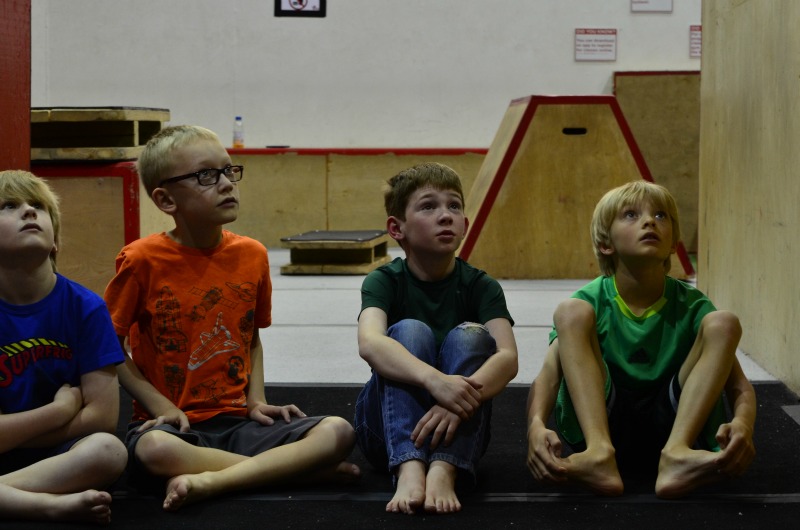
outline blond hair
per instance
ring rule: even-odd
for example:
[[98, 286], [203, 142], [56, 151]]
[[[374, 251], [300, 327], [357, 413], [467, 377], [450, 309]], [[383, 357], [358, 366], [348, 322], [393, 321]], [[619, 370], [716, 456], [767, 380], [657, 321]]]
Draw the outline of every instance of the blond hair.
[[61, 217], [58, 198], [46, 181], [27, 171], [21, 170], [6, 170], [0, 172], [0, 198], [4, 201], [15, 201], [20, 203], [24, 202], [30, 204], [40, 204], [49, 215], [53, 229], [54, 247], [50, 254], [50, 260], [54, 272], [56, 272], [56, 256], [60, 243]]
[[189, 125], [178, 125], [164, 128], [149, 139], [137, 161], [137, 171], [148, 195], [152, 196], [152, 192], [162, 180], [175, 176], [169, 173], [174, 169], [172, 163], [172, 153], [177, 149], [199, 140], [213, 140], [219, 142], [219, 138], [213, 131], [199, 126]]
[[[612, 247], [610, 233], [612, 223], [623, 207], [647, 202], [656, 208], [666, 211], [672, 223], [672, 245], [676, 245], [680, 239], [679, 215], [674, 198], [667, 189], [660, 185], [647, 181], [641, 180], [630, 182], [608, 191], [597, 204], [594, 211], [590, 227], [590, 232], [596, 257], [602, 273], [606, 276], [613, 276], [616, 270], [616, 264], [613, 256], [603, 254], [602, 249]], [[665, 273], [669, 272], [671, 265], [671, 256], [664, 261]]]

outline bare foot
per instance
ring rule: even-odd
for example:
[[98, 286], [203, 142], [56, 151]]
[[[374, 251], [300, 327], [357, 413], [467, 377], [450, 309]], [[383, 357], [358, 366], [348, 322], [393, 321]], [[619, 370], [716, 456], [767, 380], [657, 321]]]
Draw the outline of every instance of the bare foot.
[[673, 450], [662, 449], [659, 465], [659, 471], [656, 483], [656, 495], [661, 498], [672, 499], [684, 496], [697, 487], [719, 481], [723, 478], [716, 463], [717, 453], [684, 447]]
[[606, 496], [617, 496], [622, 495], [624, 488], [622, 480], [617, 467], [614, 450], [596, 449], [588, 449], [582, 452], [573, 454], [568, 457], [567, 476], [569, 482], [577, 484], [587, 488], [596, 494]]
[[461, 504], [456, 495], [455, 490], [455, 485], [458, 469], [450, 463], [436, 460], [430, 464], [426, 479], [426, 489], [425, 508], [426, 512], [441, 514], [457, 512], [461, 510]]
[[168, 481], [166, 491], [166, 496], [163, 503], [163, 509], [167, 511], [176, 511], [182, 507], [199, 501], [207, 498], [213, 495], [210, 482], [208, 479], [208, 472], [192, 475], [181, 475], [174, 477]]
[[387, 512], [397, 513], [414, 514], [418, 508], [422, 506], [425, 499], [426, 471], [426, 466], [422, 461], [416, 460], [410, 460], [400, 465], [397, 472], [397, 487], [394, 496], [385, 508]]
[[87, 522], [105, 525], [111, 522], [111, 505], [112, 499], [110, 493], [94, 490], [88, 490], [80, 493], [56, 495], [51, 495], [52, 505], [44, 509], [43, 514], [45, 518], [57, 521]]

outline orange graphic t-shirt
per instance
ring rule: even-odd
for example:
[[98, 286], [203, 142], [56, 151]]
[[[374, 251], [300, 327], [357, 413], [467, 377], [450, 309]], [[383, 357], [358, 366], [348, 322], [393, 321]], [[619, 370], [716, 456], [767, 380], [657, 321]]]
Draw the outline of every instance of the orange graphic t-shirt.
[[[106, 289], [105, 297], [117, 335], [130, 337], [131, 358], [147, 380], [186, 414], [191, 423], [202, 421], [219, 414], [246, 415], [246, 399], [251, 370], [250, 347], [254, 334], [271, 324], [271, 285], [267, 252], [263, 245], [252, 239], [223, 230], [222, 242], [214, 249], [197, 249], [181, 246], [164, 233], [147, 236], [121, 249], [116, 261], [117, 273]], [[149, 414], [134, 401], [134, 419], [149, 419]]]

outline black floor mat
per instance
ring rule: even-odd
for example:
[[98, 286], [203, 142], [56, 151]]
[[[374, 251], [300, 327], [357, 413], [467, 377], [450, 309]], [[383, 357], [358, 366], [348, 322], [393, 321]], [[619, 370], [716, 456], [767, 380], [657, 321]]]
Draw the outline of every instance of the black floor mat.
[[[798, 398], [779, 382], [757, 383], [758, 413], [755, 435], [757, 457], [747, 474], [736, 480], [704, 488], [679, 501], [661, 501], [653, 495], [653, 480], [646, 478], [626, 479], [626, 494], [610, 500], [576, 490], [555, 489], [538, 484], [525, 467], [526, 443], [525, 405], [528, 387], [512, 386], [494, 400], [491, 444], [480, 465], [477, 491], [462, 498], [463, 512], [447, 516], [385, 514], [384, 507], [392, 492], [390, 476], [371, 469], [357, 448], [350, 459], [362, 467], [363, 477], [358, 485], [296, 489], [259, 490], [186, 507], [178, 513], [163, 513], [160, 495], [143, 494], [122, 481], [115, 487], [111, 528], [299, 528], [340, 526], [344, 528], [414, 528], [420, 526], [461, 529], [528, 528], [542, 529], [583, 527], [602, 528], [646, 528], [650, 530], [682, 528], [714, 528], [793, 527], [800, 518], [800, 460], [797, 455], [800, 427], [781, 407], [799, 404]], [[277, 404], [294, 403], [309, 415], [332, 414], [351, 420], [359, 386], [289, 385], [267, 387], [267, 400]], [[0, 528], [52, 528], [52, 524], [0, 522]], [[123, 392], [122, 418], [130, 418], [130, 400]], [[124, 421], [120, 422], [119, 435], [124, 434]]]

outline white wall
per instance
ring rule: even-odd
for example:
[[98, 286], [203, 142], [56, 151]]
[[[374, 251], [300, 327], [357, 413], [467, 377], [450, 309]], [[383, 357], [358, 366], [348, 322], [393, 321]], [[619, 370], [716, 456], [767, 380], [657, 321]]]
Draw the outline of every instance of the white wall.
[[[272, 0], [32, 0], [32, 106], [138, 106], [170, 109], [173, 123], [196, 123], [212, 128], [229, 141], [233, 116], [244, 115], [248, 148], [282, 143], [296, 147], [488, 147], [510, 100], [531, 94], [582, 95], [611, 93], [614, 70], [700, 70], [700, 60], [689, 58], [689, 25], [700, 24], [701, 0], [673, 0], [673, 13], [630, 13], [630, 0], [328, 0], [327, 18], [274, 18]], [[618, 28], [618, 52], [616, 62], [574, 62], [574, 28]]]

